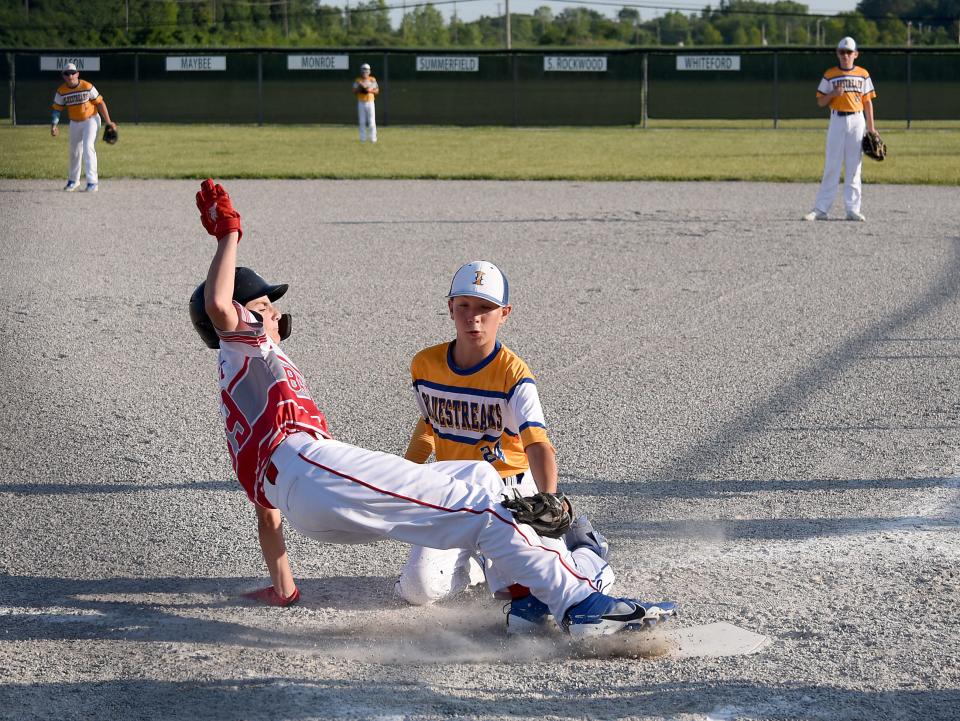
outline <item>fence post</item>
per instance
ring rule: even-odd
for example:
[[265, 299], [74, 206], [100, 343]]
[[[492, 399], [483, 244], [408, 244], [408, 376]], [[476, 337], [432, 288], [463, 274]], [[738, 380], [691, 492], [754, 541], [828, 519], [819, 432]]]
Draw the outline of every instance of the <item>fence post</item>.
[[773, 51], [773, 125], [774, 129], [778, 129], [779, 123], [779, 94], [778, 61], [779, 55], [777, 51]]
[[16, 53], [10, 53], [10, 109], [12, 125], [16, 126]]
[[134, 53], [134, 84], [133, 88], [134, 92], [134, 124], [139, 124], [140, 120], [140, 102], [139, 79], [139, 53]]
[[512, 123], [513, 127], [518, 127], [518, 104], [517, 99], [518, 77], [517, 58], [516, 53], [511, 52], [510, 56], [510, 60], [512, 75]]
[[907, 129], [911, 129], [912, 115], [912, 54], [908, 48], [906, 55], [906, 111]]
[[648, 122], [648, 53], [644, 52], [642, 58], [642, 70], [641, 93], [641, 127], [646, 130]]
[[383, 97], [383, 116], [382, 125], [388, 125], [389, 107], [389, 99], [390, 95], [389, 88], [389, 54], [384, 52], [382, 65], [383, 69], [384, 87], [387, 91]]
[[263, 126], [264, 115], [263, 108], [263, 53], [258, 51], [257, 58], [257, 108], [258, 126]]

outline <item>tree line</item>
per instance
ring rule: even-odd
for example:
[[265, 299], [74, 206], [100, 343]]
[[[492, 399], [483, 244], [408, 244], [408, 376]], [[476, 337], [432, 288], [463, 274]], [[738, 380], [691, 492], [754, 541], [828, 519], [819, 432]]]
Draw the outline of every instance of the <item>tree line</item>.
[[[484, 16], [466, 23], [457, 17], [454, 4], [443, 3], [454, 10], [447, 19], [434, 4], [411, 2], [390, 6], [383, 0], [369, 0], [340, 7], [324, 5], [321, 0], [87, 0], [67, 3], [62, 0], [0, 0], [0, 46], [13, 47], [248, 46], [495, 48], [506, 45], [506, 18]], [[643, 17], [639, 8], [627, 5], [607, 15], [589, 7], [569, 7], [557, 13], [543, 5], [529, 14], [510, 13], [511, 45], [516, 48], [549, 47], [583, 47], [769, 45], [833, 45], [844, 35], [852, 35], [863, 45], [956, 45], [960, 40], [960, 0], [860, 0], [855, 11], [829, 16], [811, 14], [807, 5], [792, 1], [720, 0], [718, 7], [708, 5], [698, 12], [669, 11], [659, 17]], [[406, 9], [398, 26], [392, 24], [390, 11], [399, 7]]]

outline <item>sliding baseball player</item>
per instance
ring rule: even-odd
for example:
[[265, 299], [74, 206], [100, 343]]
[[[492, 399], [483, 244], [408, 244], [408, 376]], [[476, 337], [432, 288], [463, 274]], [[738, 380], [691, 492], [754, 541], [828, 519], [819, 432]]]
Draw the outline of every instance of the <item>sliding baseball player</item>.
[[331, 439], [324, 416], [315, 403], [297, 365], [280, 349], [280, 342], [291, 334], [290, 319], [274, 306], [288, 286], [270, 284], [250, 269], [237, 267], [238, 246], [242, 236], [241, 219], [225, 189], [207, 179], [196, 197], [202, 225], [218, 241], [205, 281], [192, 294], [189, 311], [196, 331], [210, 348], [219, 348], [216, 369], [219, 387], [217, 395], [233, 468], [256, 511], [260, 546], [273, 584], [253, 595], [259, 601], [278, 606], [294, 604], [300, 597], [288, 561], [282, 527], [284, 517], [304, 535], [327, 543], [365, 543], [388, 538], [415, 545], [441, 549], [477, 549], [499, 574], [524, 585], [548, 607], [560, 628], [574, 638], [606, 635], [650, 625], [673, 616], [675, 603], [653, 604], [614, 598], [599, 592], [592, 580], [578, 572], [566, 546], [548, 547], [537, 533], [497, 499], [503, 482], [491, 464], [484, 462], [454, 462], [421, 465], [390, 454], [371, 451]]

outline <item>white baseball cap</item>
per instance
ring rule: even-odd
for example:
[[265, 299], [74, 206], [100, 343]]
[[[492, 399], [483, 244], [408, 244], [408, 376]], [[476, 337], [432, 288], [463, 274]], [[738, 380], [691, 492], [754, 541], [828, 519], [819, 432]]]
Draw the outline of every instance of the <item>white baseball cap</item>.
[[61, 70], [62, 73], [71, 72], [78, 72], [77, 66], [73, 63], [67, 63]]
[[487, 261], [473, 261], [460, 267], [454, 275], [447, 297], [470, 296], [481, 298], [492, 302], [502, 307], [509, 304], [509, 285], [506, 277], [497, 266]]
[[360, 68], [361, 71], [365, 70], [369, 71], [371, 69], [369, 64], [364, 63], [364, 64], [361, 65]]
[[857, 46], [855, 40], [851, 37], [848, 36], [841, 39], [838, 44], [837, 48], [838, 50], [845, 49], [843, 50], [857, 51]]

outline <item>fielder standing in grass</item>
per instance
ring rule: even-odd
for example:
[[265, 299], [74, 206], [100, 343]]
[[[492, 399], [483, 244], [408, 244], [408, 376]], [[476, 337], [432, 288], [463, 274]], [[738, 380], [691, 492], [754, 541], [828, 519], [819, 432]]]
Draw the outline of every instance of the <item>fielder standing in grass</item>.
[[371, 75], [371, 69], [369, 64], [363, 63], [360, 68], [360, 76], [353, 82], [353, 92], [357, 98], [359, 129], [359, 138], [361, 143], [366, 141], [369, 134], [370, 143], [377, 143], [377, 133], [375, 113], [375, 99], [379, 92], [379, 88], [376, 78]]
[[875, 132], [873, 100], [876, 96], [873, 83], [867, 70], [854, 64], [859, 54], [853, 37], [845, 37], [839, 42], [836, 53], [840, 64], [826, 71], [817, 90], [817, 102], [820, 107], [829, 106], [831, 110], [827, 136], [823, 177], [813, 210], [804, 216], [805, 220], [826, 220], [836, 195], [842, 166], [845, 174], [844, 199], [847, 220], [864, 221], [865, 217], [861, 213], [861, 177], [862, 143], [865, 132]]
[[69, 62], [62, 70], [63, 82], [54, 95], [51, 131], [53, 137], [58, 137], [61, 112], [66, 108], [70, 123], [70, 141], [68, 175], [64, 191], [73, 192], [79, 188], [81, 159], [85, 157], [86, 184], [85, 191], [90, 192], [98, 191], [98, 165], [95, 144], [102, 120], [108, 126], [115, 129], [117, 124], [111, 121], [106, 103], [95, 86], [79, 77], [79, 71], [75, 64]]

